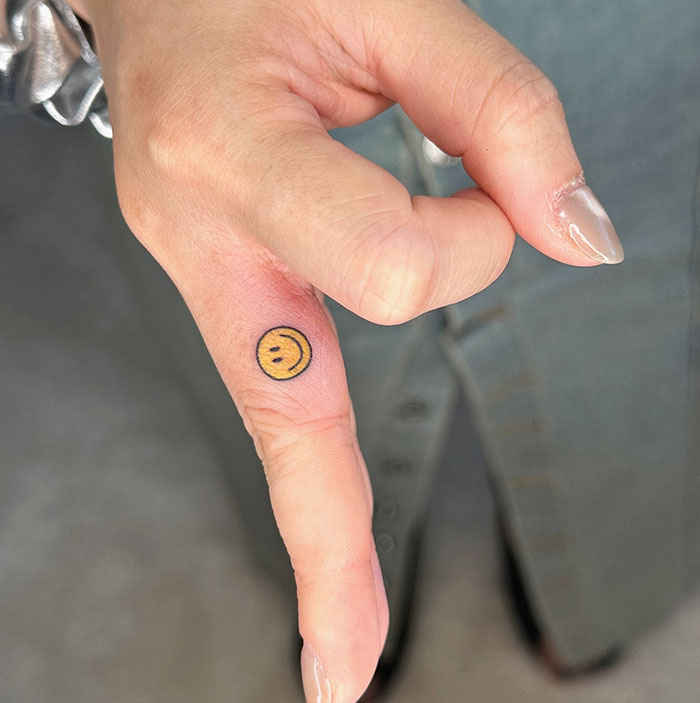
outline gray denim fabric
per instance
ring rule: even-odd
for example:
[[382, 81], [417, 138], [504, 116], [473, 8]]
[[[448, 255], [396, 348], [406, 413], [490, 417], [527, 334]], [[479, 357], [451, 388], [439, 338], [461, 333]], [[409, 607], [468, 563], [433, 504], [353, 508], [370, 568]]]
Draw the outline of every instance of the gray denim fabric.
[[629, 638], [661, 615], [696, 578], [700, 553], [698, 549], [697, 357], [688, 354], [696, 332], [698, 301], [690, 265], [697, 223], [693, 214], [700, 130], [700, 4], [680, 1], [667, 3], [537, 3], [537, 10], [508, 2], [484, 2], [483, 16], [519, 46], [552, 77], [561, 92], [571, 130], [589, 180], [608, 209], [624, 243], [627, 257], [623, 266], [580, 270], [557, 266], [524, 245], [517, 247], [507, 275], [480, 300], [468, 301], [448, 311], [453, 331], [448, 346], [478, 415], [496, 484], [508, 508], [510, 522], [539, 612], [563, 659], [576, 665]]
[[[630, 638], [666, 611], [696, 578], [700, 554], [698, 547], [697, 359], [690, 356], [699, 305], [690, 264], [695, 237], [694, 200], [700, 140], [700, 3], [676, 0], [666, 3], [542, 2], [528, 8], [509, 2], [484, 2], [483, 16], [534, 59], [557, 84], [589, 182], [606, 205], [624, 243], [627, 259], [621, 266], [579, 270], [556, 266], [525, 246], [518, 247], [506, 277], [488, 293], [504, 314], [457, 340], [462, 371], [478, 414], [496, 482], [509, 506], [511, 524], [542, 617], [562, 657], [573, 665], [596, 656], [609, 646]], [[501, 359], [500, 380], [507, 378], [505, 359], [517, 354], [528, 381], [496, 402], [490, 397], [494, 355]], [[455, 330], [467, 328], [475, 312], [468, 301], [449, 312]], [[528, 432], [507, 425], [531, 419]], [[522, 415], [515, 409], [520, 397], [527, 406]]]
[[[624, 243], [627, 259], [621, 266], [575, 269], [550, 261], [520, 240], [506, 273], [489, 290], [445, 310], [447, 325], [441, 343], [476, 416], [493, 479], [539, 620], [562, 662], [575, 667], [597, 659], [659, 618], [696, 580], [699, 562], [698, 339], [697, 253], [691, 270], [700, 137], [700, 4], [695, 1], [602, 3], [592, 0], [514, 3], [510, 0], [484, 0], [478, 8], [482, 16], [538, 64], [557, 84], [589, 183], [605, 204]], [[414, 156], [424, 186], [422, 192], [444, 196], [471, 184], [459, 163], [440, 169], [421, 157], [421, 136], [400, 110], [396, 111], [397, 132]], [[372, 159], [390, 161], [383, 152], [396, 148], [381, 124], [364, 127], [362, 145], [356, 128], [335, 134]]]
[[[608, 210], [624, 243], [627, 259], [621, 266], [578, 269], [554, 263], [519, 241], [507, 271], [493, 286], [471, 299], [395, 328], [373, 326], [331, 303], [340, 336], [363, 449], [372, 478], [377, 503], [375, 533], [395, 617], [386, 650], [390, 657], [398, 648], [400, 616], [408, 600], [407, 577], [458, 391], [468, 398], [489, 460], [489, 468], [537, 613], [558, 656], [569, 665], [585, 664], [637, 634], [667, 611], [696, 580], [700, 561], [700, 444], [700, 312], [698, 306], [697, 189], [700, 124], [700, 4], [695, 0], [601, 2], [592, 0], [482, 0], [479, 13], [534, 60], [557, 84], [588, 180]], [[112, 231], [174, 369], [185, 382], [221, 454], [255, 552], [264, 563], [287, 577], [288, 564], [274, 527], [259, 462], [186, 310], [169, 282], [129, 234], [116, 214], [108, 148], [97, 136], [46, 128], [46, 140], [13, 141], [11, 120], [6, 142], [36, 164], [38, 191], [53, 193], [45, 205], [70, 214], [71, 185], [82, 180], [104, 184], [105, 209], [91, 209], [89, 226]], [[397, 107], [363, 126], [335, 131], [334, 136], [398, 176], [412, 193], [447, 195], [470, 183], [460, 165], [436, 168], [421, 155], [422, 137]], [[0, 218], [25, 219], [37, 204], [3, 178], [4, 207]], [[43, 180], [40, 173], [50, 151], [60, 166]]]

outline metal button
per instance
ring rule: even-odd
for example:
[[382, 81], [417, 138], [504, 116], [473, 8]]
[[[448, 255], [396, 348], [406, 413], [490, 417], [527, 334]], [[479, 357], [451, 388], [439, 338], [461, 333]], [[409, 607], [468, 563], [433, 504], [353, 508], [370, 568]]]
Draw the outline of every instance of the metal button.
[[376, 537], [375, 541], [377, 552], [381, 555], [390, 553], [394, 549], [395, 545], [394, 539], [392, 535], [388, 533], [382, 533]]
[[422, 144], [422, 153], [425, 160], [434, 167], [444, 168], [454, 166], [461, 163], [461, 159], [458, 157], [454, 157], [444, 152], [431, 141], [427, 137], [423, 137]]

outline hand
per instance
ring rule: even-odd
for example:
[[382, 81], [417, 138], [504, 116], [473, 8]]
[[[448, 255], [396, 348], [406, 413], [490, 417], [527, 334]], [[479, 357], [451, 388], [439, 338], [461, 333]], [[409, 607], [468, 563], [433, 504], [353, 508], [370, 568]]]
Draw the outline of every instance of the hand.
[[[516, 230], [543, 254], [572, 265], [620, 262], [623, 253], [609, 220], [584, 182], [557, 94], [546, 76], [458, 0], [201, 0], [184, 4], [165, 0], [75, 0], [93, 26], [105, 76], [114, 131], [115, 170], [121, 205], [128, 225], [180, 288], [265, 465], [273, 506], [297, 579], [304, 682], [309, 702], [353, 703], [372, 677], [387, 632], [388, 610], [371, 531], [372, 495], [358, 445], [343, 365], [333, 324], [322, 302], [323, 292], [373, 323], [393, 324], [472, 295], [495, 280], [509, 260]], [[465, 189], [448, 198], [412, 197], [393, 176], [328, 137], [328, 128], [361, 123], [397, 101], [421, 130], [448, 154], [459, 155], [480, 189]]]

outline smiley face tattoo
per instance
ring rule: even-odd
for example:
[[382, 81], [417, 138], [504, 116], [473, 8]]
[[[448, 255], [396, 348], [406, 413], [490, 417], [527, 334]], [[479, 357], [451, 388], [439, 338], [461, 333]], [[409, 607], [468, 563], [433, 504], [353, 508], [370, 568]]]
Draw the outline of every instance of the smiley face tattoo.
[[294, 328], [281, 326], [273, 328], [264, 333], [258, 342], [256, 350], [257, 362], [264, 373], [269, 377], [275, 380], [289, 380], [301, 374], [310, 364], [312, 357], [312, 351], [310, 343], [303, 333]]

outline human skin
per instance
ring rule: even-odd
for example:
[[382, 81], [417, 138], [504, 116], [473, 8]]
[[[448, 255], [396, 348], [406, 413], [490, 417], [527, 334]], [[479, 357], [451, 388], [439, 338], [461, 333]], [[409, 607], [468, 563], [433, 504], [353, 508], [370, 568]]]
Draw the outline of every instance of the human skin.
[[[158, 0], [73, 0], [73, 7], [92, 24], [105, 78], [114, 133], [115, 170], [120, 204], [129, 227], [176, 283], [253, 438], [267, 475], [275, 516], [294, 568], [298, 590], [300, 631], [305, 643], [301, 666], [309, 702], [354, 703], [370, 682], [385, 640], [389, 615], [371, 530], [372, 492], [357, 440], [343, 364], [333, 323], [322, 301], [325, 293], [370, 322], [395, 324], [476, 293], [496, 279], [508, 262], [516, 231], [541, 252], [567, 265], [588, 266], [621, 261], [623, 251], [607, 217], [584, 182], [557, 93], [549, 80], [518, 51], [458, 0], [204, 0], [186, 3]], [[396, 102], [441, 149], [459, 157], [479, 188], [465, 189], [448, 198], [412, 197], [394, 177], [329, 137], [327, 129], [364, 122]], [[292, 328], [308, 340], [313, 353], [302, 374], [279, 381], [256, 362], [256, 347], [263, 334], [276, 327]], [[278, 357], [275, 350], [265, 357], [269, 369]]]

